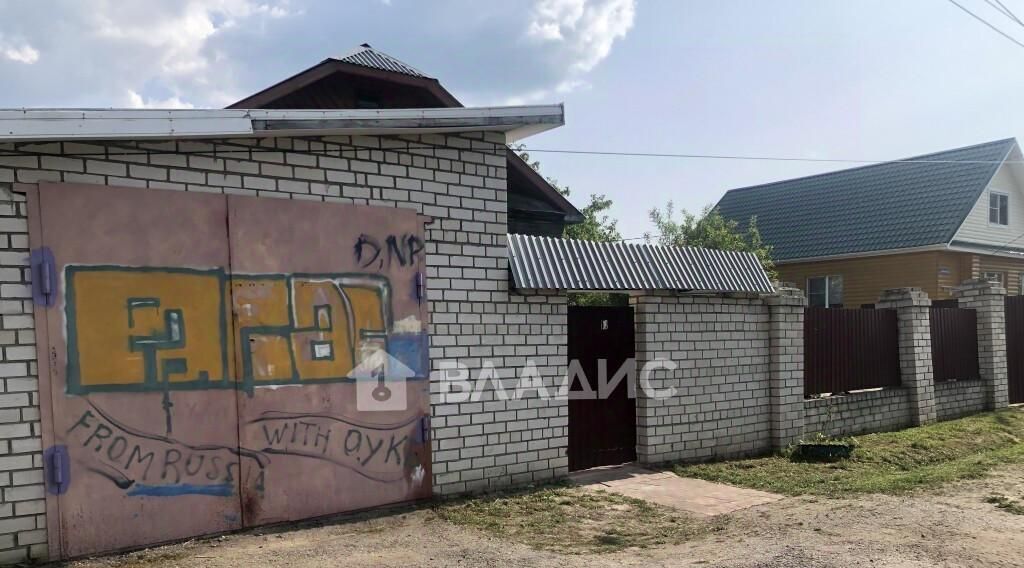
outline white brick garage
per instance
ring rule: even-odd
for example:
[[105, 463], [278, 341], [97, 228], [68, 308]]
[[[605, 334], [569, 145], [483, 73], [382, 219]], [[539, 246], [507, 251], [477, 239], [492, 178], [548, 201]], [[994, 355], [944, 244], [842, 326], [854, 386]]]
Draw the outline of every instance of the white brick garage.
[[[0, 464], [5, 506], [0, 507], [0, 561], [55, 558], [57, 551], [47, 545], [47, 527], [57, 520], [46, 515], [42, 433], [28, 255], [28, 229], [24, 199], [18, 185], [45, 181], [134, 187], [142, 191], [153, 189], [250, 195], [263, 198], [296, 199], [410, 208], [433, 218], [426, 231], [427, 275], [432, 363], [454, 357], [471, 363], [487, 356], [511, 371], [529, 356], [552, 386], [565, 374], [565, 296], [558, 293], [523, 295], [509, 293], [505, 241], [507, 229], [505, 184], [506, 134], [478, 131], [447, 134], [408, 134], [172, 140], [41, 141], [0, 143], [0, 184], [4, 185], [0, 208], [3, 251], [0, 255], [3, 361], [4, 392], [0, 396], [0, 435], [3, 453]], [[565, 473], [565, 405], [540, 400], [485, 400], [452, 406], [434, 405], [432, 445], [435, 493], [444, 494], [550, 479]], [[560, 109], [548, 110], [547, 120], [561, 121]]]

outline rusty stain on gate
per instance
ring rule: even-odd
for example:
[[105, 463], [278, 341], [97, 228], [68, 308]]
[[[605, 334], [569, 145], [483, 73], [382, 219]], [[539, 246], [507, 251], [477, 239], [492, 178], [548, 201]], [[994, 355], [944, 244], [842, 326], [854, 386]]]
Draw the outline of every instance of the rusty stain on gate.
[[[241, 198], [47, 184], [30, 197], [36, 222], [44, 228], [47, 250], [61, 279], [57, 306], [37, 306], [49, 352], [51, 410], [44, 431], [48, 514], [60, 519], [51, 524], [51, 557], [62, 558], [261, 524], [353, 510], [430, 495], [428, 359], [423, 286], [422, 224], [412, 211]], [[155, 211], [179, 212], [194, 226], [167, 242], [158, 242], [166, 221]], [[98, 236], [91, 244], [75, 237], [74, 229]]]

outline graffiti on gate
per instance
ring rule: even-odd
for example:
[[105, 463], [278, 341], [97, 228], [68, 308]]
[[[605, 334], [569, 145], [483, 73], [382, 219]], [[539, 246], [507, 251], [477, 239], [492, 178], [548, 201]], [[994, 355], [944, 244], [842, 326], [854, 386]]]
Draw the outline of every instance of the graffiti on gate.
[[65, 271], [65, 312], [68, 347], [67, 382], [69, 392], [75, 394], [98, 391], [148, 391], [162, 389], [198, 388], [228, 385], [227, 313], [224, 309], [224, 273], [218, 270], [127, 268], [108, 266], [68, 266]]
[[[262, 453], [236, 447], [219, 445], [190, 445], [172, 438], [145, 432], [124, 425], [94, 405], [89, 405], [66, 432], [66, 444], [81, 451], [71, 452], [85, 470], [107, 479], [130, 496], [170, 497], [184, 495], [229, 496], [235, 494], [241, 459], [250, 460], [256, 465], [255, 489], [261, 493], [264, 489], [265, 468], [270, 460]], [[71, 465], [62, 465], [61, 484], [50, 483], [47, 488], [54, 494], [64, 493], [70, 483]]]
[[247, 424], [246, 428], [256, 428], [260, 433], [251, 439], [259, 439], [265, 444], [259, 451], [265, 454], [278, 454], [311, 458], [332, 463], [375, 481], [392, 482], [404, 479], [419, 483], [424, 473], [425, 440], [421, 429], [417, 427], [421, 419], [418, 415], [400, 423], [383, 425], [363, 423], [342, 417], [318, 414], [297, 414], [273, 411], [264, 413]]
[[[419, 416], [392, 425], [364, 423], [338, 416], [267, 411], [244, 426], [260, 431], [250, 439], [263, 441], [263, 448], [253, 449], [213, 444], [196, 445], [127, 426], [91, 403], [66, 432], [65, 445], [48, 448], [44, 457], [49, 468], [59, 467], [61, 471], [46, 476], [47, 490], [53, 494], [64, 494], [71, 484], [71, 473], [80, 469], [105, 478], [128, 496], [151, 497], [173, 497], [187, 495], [227, 497], [237, 494], [242, 472], [241, 461], [252, 461], [250, 485], [261, 496], [267, 488], [269, 466], [274, 455], [284, 458], [308, 458], [331, 463], [371, 480], [388, 483], [402, 481], [418, 486], [424, 480], [428, 441], [418, 426]], [[61, 454], [55, 467], [53, 454]], [[69, 455], [75, 456], [73, 469]]]
[[360, 268], [371, 268], [379, 270], [387, 269], [396, 264], [401, 267], [414, 266], [418, 255], [422, 255], [425, 248], [423, 241], [417, 236], [412, 234], [392, 235], [386, 236], [383, 241], [375, 237], [365, 234], [360, 234], [354, 246], [354, 255], [356, 262]]
[[[239, 494], [243, 485], [261, 495], [271, 480], [268, 469], [271, 460], [318, 460], [378, 482], [421, 485], [429, 465], [429, 445], [419, 413], [398, 423], [373, 424], [341, 416], [263, 410], [256, 418], [230, 427], [239, 430], [240, 445], [203, 444], [174, 437], [175, 392], [238, 388], [252, 398], [257, 388], [355, 382], [354, 388], [333, 392], [330, 396], [352, 396], [359, 411], [365, 399], [378, 410], [399, 411], [374, 397], [386, 390], [394, 401], [405, 402], [405, 388], [395, 389], [393, 381], [427, 377], [427, 336], [415, 311], [395, 321], [391, 285], [384, 275], [355, 273], [301, 274], [230, 274], [222, 269], [67, 265], [64, 274], [64, 312], [67, 343], [67, 393], [84, 399], [59, 445], [47, 449], [47, 467], [56, 472], [47, 489], [61, 495], [72, 485], [72, 476], [87, 472], [107, 480], [130, 497], [163, 497], [198, 495], [225, 497]], [[141, 430], [99, 408], [90, 394], [127, 393], [159, 395], [140, 398], [163, 410], [160, 427], [144, 411]], [[295, 395], [284, 393], [256, 403], [286, 409]], [[401, 261], [406, 263], [423, 249], [411, 241]], [[191, 402], [178, 415], [191, 416]]]
[[[254, 386], [350, 380], [352, 370], [373, 353], [394, 351], [394, 356], [421, 377], [426, 375], [426, 337], [419, 320], [412, 315], [394, 323], [391, 308], [391, 288], [386, 277], [362, 274], [227, 275], [223, 270], [103, 266], [68, 266], [65, 314], [68, 340], [67, 389], [72, 395], [93, 392], [160, 391], [239, 387], [251, 392]], [[236, 359], [241, 382], [231, 379]]]

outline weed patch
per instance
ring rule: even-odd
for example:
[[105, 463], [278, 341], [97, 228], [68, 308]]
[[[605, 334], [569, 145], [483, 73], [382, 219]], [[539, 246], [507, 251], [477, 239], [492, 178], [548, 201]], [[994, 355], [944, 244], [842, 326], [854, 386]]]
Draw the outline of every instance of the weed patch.
[[673, 470], [680, 476], [697, 478], [790, 495], [812, 494], [836, 497], [856, 493], [897, 493], [940, 485], [951, 481], [981, 477], [996, 466], [1012, 463], [1024, 463], [1024, 412], [1018, 409], [1008, 409], [900, 431], [855, 437], [857, 449], [851, 458], [833, 463], [811, 463], [790, 461], [785, 455], [702, 464], [678, 465]]
[[447, 521], [460, 525], [469, 526], [540, 549], [569, 554], [599, 553], [683, 542], [720, 527], [721, 520], [710, 522], [695, 519], [683, 513], [644, 501], [601, 491], [591, 491], [566, 485], [555, 485], [533, 489], [465, 499], [441, 504], [435, 507], [436, 514]]

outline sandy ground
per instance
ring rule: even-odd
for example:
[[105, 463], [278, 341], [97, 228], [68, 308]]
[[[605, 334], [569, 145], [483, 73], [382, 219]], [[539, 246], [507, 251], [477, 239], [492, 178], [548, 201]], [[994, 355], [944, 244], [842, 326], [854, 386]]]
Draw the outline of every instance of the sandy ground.
[[75, 568], [108, 568], [118, 566], [174, 567], [179, 566], [219, 567], [252, 566], [312, 567], [317, 566], [542, 566], [636, 566], [765, 567], [841, 567], [1024, 566], [1024, 516], [1009, 514], [983, 501], [992, 494], [1024, 498], [1024, 466], [1003, 469], [984, 480], [958, 483], [934, 491], [899, 497], [873, 495], [850, 499], [789, 498], [726, 515], [725, 529], [685, 544], [594, 555], [562, 555], [542, 551], [439, 519], [428, 509], [401, 511], [338, 521], [325, 525], [247, 533], [159, 548], [140, 553], [76, 562]]

